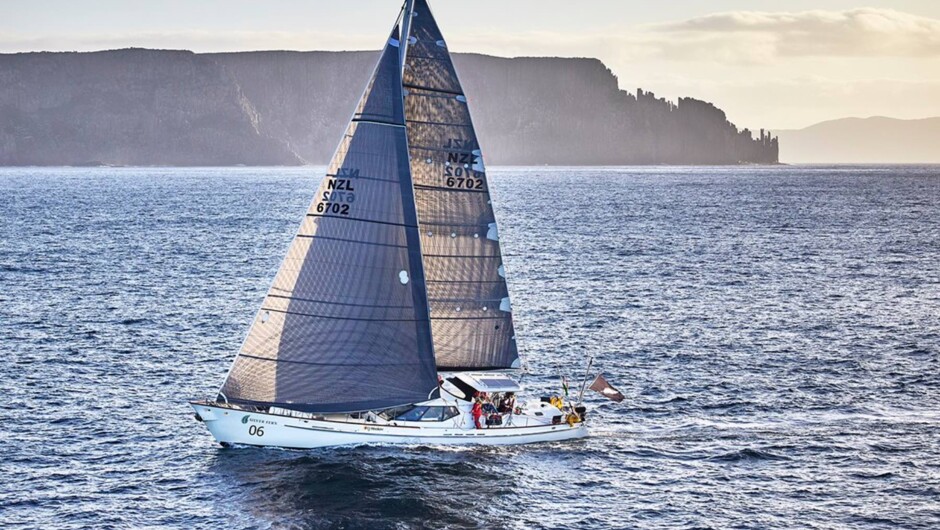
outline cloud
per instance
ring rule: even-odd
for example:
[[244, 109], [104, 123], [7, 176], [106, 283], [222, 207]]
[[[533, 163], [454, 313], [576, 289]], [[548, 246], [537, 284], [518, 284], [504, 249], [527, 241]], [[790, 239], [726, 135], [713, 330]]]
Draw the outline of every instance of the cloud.
[[[540, 55], [597, 56], [618, 62], [663, 61], [711, 62], [725, 64], [770, 64], [780, 59], [807, 57], [870, 57], [940, 58], [940, 20], [888, 9], [860, 8], [841, 11], [764, 12], [750, 11], [722, 12], [684, 20], [629, 28], [617, 27], [600, 28], [590, 32], [528, 31], [518, 32], [462, 31], [458, 28], [448, 33], [452, 49], [504, 55]], [[306, 31], [209, 31], [185, 30], [124, 33], [78, 33], [43, 36], [0, 33], [0, 51], [55, 50], [89, 50], [133, 46], [218, 51], [273, 49], [309, 50], [376, 49], [382, 42], [373, 35], [342, 32]]]
[[722, 12], [680, 21], [648, 25], [625, 30], [617, 27], [585, 34], [527, 32], [512, 34], [458, 33], [453, 40], [466, 49], [502, 50], [502, 54], [523, 52], [540, 49], [545, 53], [582, 54], [589, 50], [607, 57], [614, 56], [623, 61], [649, 60], [704, 61], [726, 64], [770, 64], [781, 59], [809, 57], [867, 58], [882, 57], [915, 58], [940, 58], [940, 20], [889, 9], [861, 8], [841, 11], [764, 12], [750, 11]]
[[766, 12], [740, 11], [717, 13], [685, 20], [630, 28], [609, 28], [587, 33], [539, 32], [498, 33], [494, 32], [454, 32], [449, 40], [455, 49], [509, 55], [514, 54], [547, 55], [582, 55], [597, 56], [617, 62], [660, 61], [708, 62], [731, 65], [773, 64], [784, 59], [825, 57], [842, 58], [871, 58], [888, 57], [914, 59], [940, 59], [940, 20], [888, 9], [860, 8], [841, 11]]
[[765, 62], [778, 58], [831, 56], [836, 57], [885, 57], [934, 58], [940, 56], [940, 20], [924, 17], [889, 9], [860, 8], [841, 11], [765, 12], [738, 11], [712, 14], [682, 21], [648, 26], [647, 31], [650, 35], [672, 38], [672, 43], [664, 45], [661, 50], [665, 58], [690, 59], [709, 57], [725, 62], [735, 60]]

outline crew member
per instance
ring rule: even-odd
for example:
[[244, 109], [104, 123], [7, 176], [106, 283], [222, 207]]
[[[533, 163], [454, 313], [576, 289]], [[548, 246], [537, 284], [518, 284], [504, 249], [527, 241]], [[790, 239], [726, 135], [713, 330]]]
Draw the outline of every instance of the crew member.
[[507, 392], [503, 398], [500, 402], [498, 409], [498, 413], [510, 413], [514, 410], [515, 406], [515, 397], [513, 392]]
[[478, 397], [474, 402], [471, 412], [475, 425], [476, 429], [482, 429], [481, 420], [483, 414], [482, 407], [482, 402]]

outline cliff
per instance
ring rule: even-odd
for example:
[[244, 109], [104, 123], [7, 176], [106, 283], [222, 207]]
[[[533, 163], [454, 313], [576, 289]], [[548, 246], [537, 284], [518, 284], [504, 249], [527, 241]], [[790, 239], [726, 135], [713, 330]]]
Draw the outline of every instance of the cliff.
[[[377, 58], [375, 52], [255, 52], [203, 54], [180, 51], [128, 49], [88, 53], [50, 53], [0, 54], [0, 165], [69, 165], [92, 164], [139, 165], [273, 165], [322, 164], [328, 161]], [[457, 54], [455, 58], [485, 153], [490, 164], [703, 164], [776, 163], [778, 143], [768, 135], [753, 139], [750, 130], [739, 131], [718, 107], [688, 97], [672, 103], [641, 90], [634, 94], [619, 90], [617, 78], [597, 59], [533, 58], [508, 59], [472, 54]]]
[[32, 53], [0, 56], [0, 165], [69, 165], [102, 163], [129, 165], [162, 165], [297, 164], [301, 160], [279, 139], [259, 132], [261, 118], [251, 102], [218, 62], [209, 57], [176, 51], [120, 50], [96, 53]]

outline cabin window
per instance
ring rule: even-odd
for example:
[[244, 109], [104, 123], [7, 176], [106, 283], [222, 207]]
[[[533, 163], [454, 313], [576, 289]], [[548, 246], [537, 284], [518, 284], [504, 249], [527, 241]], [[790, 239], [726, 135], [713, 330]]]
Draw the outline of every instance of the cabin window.
[[423, 406], [416, 406], [398, 415], [395, 419], [402, 421], [419, 421], [425, 413], [431, 407]]
[[459, 410], [453, 406], [449, 406], [447, 407], [429, 407], [428, 411], [423, 415], [421, 421], [445, 421], [459, 415]]
[[398, 416], [412, 409], [412, 406], [403, 406], [384, 410], [378, 414], [382, 417], [387, 420], [393, 420]]
[[429, 407], [426, 413], [422, 416], [421, 421], [434, 421], [436, 422], [441, 421], [442, 414], [445, 407]]
[[413, 406], [403, 411], [393, 418], [400, 421], [429, 421], [438, 422], [447, 420], [459, 415], [458, 409], [452, 406], [448, 407], [436, 406]]

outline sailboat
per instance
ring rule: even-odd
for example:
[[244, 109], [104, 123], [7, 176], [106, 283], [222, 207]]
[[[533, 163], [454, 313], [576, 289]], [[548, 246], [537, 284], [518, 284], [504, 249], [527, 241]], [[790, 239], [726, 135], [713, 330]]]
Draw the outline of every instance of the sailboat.
[[516, 403], [514, 396], [523, 389], [516, 377], [521, 367], [499, 239], [484, 163], [464, 94], [446, 44], [426, 0], [406, 0], [378, 62], [312, 202], [216, 398], [190, 402], [196, 416], [220, 444], [309, 448], [363, 444], [498, 445], [567, 440], [587, 436], [584, 408], [555, 397]]

